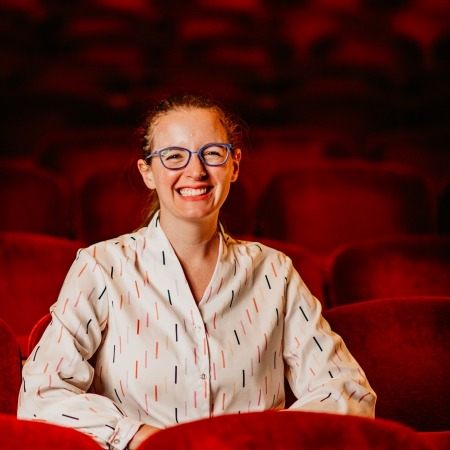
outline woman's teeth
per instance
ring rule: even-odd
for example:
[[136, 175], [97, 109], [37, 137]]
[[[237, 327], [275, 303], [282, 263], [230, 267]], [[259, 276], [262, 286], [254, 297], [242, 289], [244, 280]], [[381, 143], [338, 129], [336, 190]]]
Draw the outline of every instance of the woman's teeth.
[[208, 192], [208, 188], [204, 187], [206, 188], [197, 189], [187, 188], [183, 188], [179, 190], [180, 195], [185, 196], [197, 196], [206, 194]]

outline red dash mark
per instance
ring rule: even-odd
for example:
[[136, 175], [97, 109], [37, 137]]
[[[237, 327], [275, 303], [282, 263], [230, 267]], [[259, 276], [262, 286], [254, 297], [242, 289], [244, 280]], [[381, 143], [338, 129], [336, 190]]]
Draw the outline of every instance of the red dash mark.
[[87, 266], [87, 263], [85, 263], [78, 275], [78, 277], [82, 277], [81, 276], [85, 270]]
[[138, 318], [137, 323], [136, 334], [139, 335], [140, 331], [140, 321]]
[[155, 385], [154, 390], [155, 402], [159, 401], [158, 400], [158, 389], [157, 385]]
[[219, 293], [222, 286], [223, 280], [223, 278], [221, 278], [221, 281], [218, 289], [216, 293], [217, 295]]
[[138, 299], [139, 297], [140, 299], [140, 294], [138, 284], [136, 280], [135, 281], [135, 285]]
[[139, 364], [137, 360], [136, 359], [135, 366], [135, 379], [139, 378], [138, 377], [138, 364]]
[[259, 311], [257, 303], [255, 298], [253, 298], [253, 301], [256, 312], [259, 313]]
[[272, 269], [275, 276], [276, 277], [277, 277], [277, 273], [273, 263], [271, 263]]

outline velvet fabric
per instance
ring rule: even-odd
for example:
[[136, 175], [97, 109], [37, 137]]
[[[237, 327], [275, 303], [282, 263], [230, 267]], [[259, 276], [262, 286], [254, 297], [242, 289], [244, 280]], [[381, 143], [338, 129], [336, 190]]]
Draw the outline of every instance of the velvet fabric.
[[324, 311], [324, 316], [330, 324], [332, 329], [343, 338], [350, 351], [361, 365], [372, 387], [377, 394], [376, 417], [397, 421], [421, 431], [437, 431], [450, 430], [450, 386], [448, 380], [450, 361], [450, 297], [410, 297], [408, 298], [381, 299], [340, 306]]
[[129, 170], [125, 168], [114, 168], [108, 167], [98, 171], [94, 171], [87, 176], [75, 194], [75, 218], [74, 222], [75, 234], [77, 238], [90, 244], [131, 232], [140, 226], [143, 218], [143, 213], [149, 194], [149, 190], [144, 184], [136, 166]]
[[59, 175], [42, 168], [25, 165], [18, 165], [3, 163], [0, 166], [0, 197], [2, 201], [2, 219], [0, 223], [0, 230], [13, 230], [64, 236], [69, 236], [71, 228], [69, 218], [70, 200], [67, 182]]
[[289, 450], [293, 449], [318, 450], [367, 450], [424, 450], [429, 448], [414, 430], [400, 424], [379, 419], [374, 420], [351, 416], [304, 412], [283, 412], [265, 411], [267, 412], [248, 413], [220, 416], [179, 425], [164, 430], [155, 434], [143, 443], [139, 450], [148, 450], [168, 448], [175, 450], [202, 450], [206, 449], [223, 450], [239, 449], [244, 450]]
[[341, 247], [332, 257], [329, 284], [330, 304], [334, 306], [371, 299], [391, 297], [424, 295], [433, 296], [439, 295], [450, 296], [450, 236], [424, 235], [398, 235], [392, 237], [371, 239]]
[[65, 428], [43, 422], [20, 420], [14, 416], [6, 415], [0, 415], [0, 433], [2, 437], [2, 450], [9, 450], [25, 449], [46, 450], [54, 449], [61, 450], [98, 450], [103, 448], [87, 435], [70, 428]]
[[431, 192], [426, 182], [420, 175], [405, 168], [386, 164], [372, 165], [359, 161], [323, 162], [304, 162], [301, 167], [282, 171], [274, 177], [260, 197], [260, 201], [257, 210], [258, 231], [261, 236], [292, 241], [305, 247], [318, 254], [327, 255], [340, 245], [367, 238], [398, 233], [422, 233], [431, 232], [433, 228], [433, 217]]
[[11, 326], [19, 342], [23, 357], [27, 357], [28, 336], [35, 323], [45, 314], [56, 299], [67, 272], [76, 255], [78, 249], [85, 245], [81, 242], [58, 237], [31, 233], [0, 231], [0, 290], [3, 294], [3, 300], [0, 304], [0, 317], [4, 318]]
[[0, 318], [0, 351], [1, 355], [0, 364], [0, 414], [16, 414], [17, 408], [17, 402], [21, 379], [21, 358], [19, 345], [13, 332], [9, 325]]

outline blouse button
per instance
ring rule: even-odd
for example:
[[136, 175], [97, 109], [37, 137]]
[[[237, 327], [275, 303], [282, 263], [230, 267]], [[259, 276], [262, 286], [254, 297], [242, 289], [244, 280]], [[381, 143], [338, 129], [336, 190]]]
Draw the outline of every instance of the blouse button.
[[120, 439], [114, 439], [113, 444], [117, 445], [120, 444]]
[[207, 378], [207, 376], [204, 372], [202, 375], [201, 373], [201, 378], [202, 380], [206, 380]]

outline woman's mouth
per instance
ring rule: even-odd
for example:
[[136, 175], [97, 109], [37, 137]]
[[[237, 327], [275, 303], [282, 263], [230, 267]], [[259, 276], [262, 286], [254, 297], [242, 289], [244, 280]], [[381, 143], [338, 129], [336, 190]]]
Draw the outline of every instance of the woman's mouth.
[[209, 192], [210, 188], [208, 187], [204, 187], [202, 188], [195, 189], [191, 188], [182, 188], [178, 190], [179, 194], [182, 196], [187, 197], [200, 196], [205, 194]]

